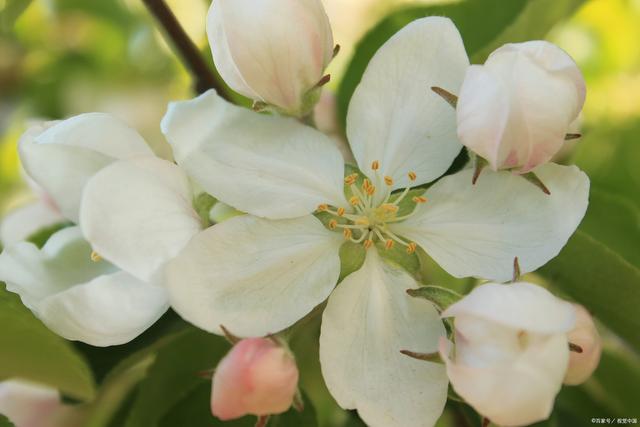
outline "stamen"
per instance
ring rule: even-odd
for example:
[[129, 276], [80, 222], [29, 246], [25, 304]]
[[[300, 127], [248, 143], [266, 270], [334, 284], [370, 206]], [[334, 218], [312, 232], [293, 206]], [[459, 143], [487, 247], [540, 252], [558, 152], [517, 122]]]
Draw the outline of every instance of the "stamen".
[[329, 210], [328, 209], [328, 205], [326, 204], [320, 204], [317, 209], [317, 210], [321, 212]]
[[392, 178], [388, 176], [385, 176], [384, 179], [386, 185], [388, 186], [392, 186], [394, 182]]
[[372, 196], [376, 191], [376, 187], [374, 185], [370, 185], [365, 191], [368, 196]]
[[344, 238], [347, 239], [351, 239], [352, 235], [352, 230], [349, 228], [344, 228], [343, 233]]
[[341, 217], [345, 214], [345, 208], [341, 207], [340, 206], [337, 210], [337, 215]]
[[372, 162], [371, 169], [375, 171], [379, 169], [379, 161], [376, 160]]
[[373, 244], [373, 240], [369, 239], [368, 239], [364, 241], [364, 245], [363, 243], [365, 249], [369, 249]]
[[412, 201], [418, 204], [425, 203], [426, 203], [428, 199], [426, 197], [422, 196], [416, 196], [412, 198]]
[[408, 253], [406, 254], [412, 254], [416, 251], [417, 247], [417, 244], [414, 242], [410, 242], [407, 246], [406, 252]]
[[367, 226], [367, 228], [370, 224], [368, 217], [359, 217], [359, 218], [355, 220], [355, 224], [362, 226]]
[[399, 209], [399, 208], [397, 205], [389, 203], [385, 203], [380, 206], [383, 210], [383, 211], [391, 213], [397, 213]]
[[417, 178], [417, 174], [414, 172], [412, 171], [408, 173], [408, 176], [411, 181], [415, 181]]
[[338, 224], [336, 220], [334, 219], [335, 220], [331, 220], [328, 225], [331, 230], [335, 230]]
[[353, 185], [356, 182], [358, 175], [355, 173], [352, 174], [347, 176], [344, 180], [345, 184], [349, 185]]
[[92, 251], [90, 255], [90, 257], [91, 261], [96, 262], [96, 263], [101, 261], [102, 259], [102, 258], [96, 251]]
[[360, 204], [361, 203], [360, 198], [356, 196], [352, 196], [349, 200], [349, 203], [354, 206], [356, 206]]
[[389, 239], [385, 241], [385, 249], [388, 250], [392, 249], [394, 245], [395, 242], [393, 240]]

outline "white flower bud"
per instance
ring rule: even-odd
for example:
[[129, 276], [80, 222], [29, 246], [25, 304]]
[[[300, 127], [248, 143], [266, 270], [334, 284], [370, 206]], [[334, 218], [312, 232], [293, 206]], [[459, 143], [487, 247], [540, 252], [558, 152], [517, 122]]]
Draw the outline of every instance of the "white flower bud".
[[571, 304], [558, 299], [543, 288], [532, 284], [521, 282], [508, 285], [490, 283], [479, 286], [467, 296], [444, 311], [442, 317], [455, 317], [455, 351], [450, 360], [448, 342], [444, 337], [440, 345], [440, 353], [447, 366], [447, 373], [455, 391], [482, 415], [502, 427], [527, 425], [547, 418], [551, 412], [555, 398], [561, 387], [569, 359], [567, 332], [573, 328], [575, 323], [575, 311]]
[[315, 89], [333, 55], [333, 39], [329, 21], [320, 0], [215, 0], [210, 8], [207, 19], [207, 32], [217, 70], [228, 85], [237, 92], [254, 100], [267, 103], [288, 114], [300, 116], [308, 113], [318, 99], [319, 91]]
[[553, 44], [543, 41], [531, 41], [526, 43], [508, 44], [494, 51], [483, 65], [472, 65], [467, 71], [459, 96], [457, 108], [458, 135], [462, 143], [472, 151], [487, 160], [494, 170], [513, 169], [521, 173], [525, 173], [550, 160], [562, 147], [570, 125], [579, 115], [585, 100], [586, 88], [581, 72], [570, 56]]
[[577, 385], [583, 383], [590, 377], [597, 367], [600, 359], [602, 348], [601, 339], [591, 316], [583, 306], [576, 304], [576, 326], [568, 335], [569, 342], [576, 345], [580, 348], [581, 352], [572, 351], [570, 355], [569, 364], [564, 383], [570, 385]]

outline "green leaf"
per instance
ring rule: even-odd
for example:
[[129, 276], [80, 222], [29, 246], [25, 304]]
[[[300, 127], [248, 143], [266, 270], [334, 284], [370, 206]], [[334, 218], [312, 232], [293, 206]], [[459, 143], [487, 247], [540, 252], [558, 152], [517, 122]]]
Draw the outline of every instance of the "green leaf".
[[208, 333], [191, 327], [191, 329], [186, 330], [169, 344], [159, 350], [153, 364], [150, 368], [146, 377], [140, 384], [136, 398], [125, 427], [149, 427], [157, 425], [170, 409], [198, 387], [203, 384], [203, 379], [199, 377], [198, 373], [214, 368], [230, 347], [223, 338]]
[[550, 30], [561, 21], [573, 15], [576, 11], [586, 0], [529, 0], [520, 14], [504, 31], [500, 36], [487, 45], [481, 50], [474, 53], [469, 53], [473, 63], [483, 63], [487, 57], [492, 51], [506, 43], [524, 42], [530, 40], [543, 39]]
[[362, 245], [363, 244], [356, 244], [352, 242], [345, 242], [340, 248], [339, 254], [341, 262], [341, 270], [338, 282], [342, 281], [345, 277], [359, 269], [363, 265], [366, 255], [366, 251]]
[[0, 32], [4, 33], [8, 32], [12, 29], [15, 22], [22, 14], [28, 7], [32, 2], [32, 0], [6, 0], [4, 6], [0, 12]]
[[636, 349], [640, 351], [640, 310], [640, 270], [611, 249], [584, 230], [579, 229], [570, 240], [559, 255], [538, 271], [578, 302], [585, 305], [599, 319]]
[[503, 29], [513, 21], [523, 9], [527, 0], [468, 0], [446, 5], [413, 7], [397, 11], [389, 15], [368, 32], [357, 45], [353, 56], [338, 90], [338, 114], [343, 127], [346, 120], [346, 114], [351, 97], [363, 74], [370, 60], [378, 49], [392, 36], [411, 21], [427, 16], [445, 16], [452, 19], [460, 31], [468, 54], [472, 55], [484, 47], [501, 33]]
[[90, 400], [95, 396], [94, 381], [91, 372], [85, 361], [73, 348], [71, 344], [59, 337], [44, 326], [20, 301], [17, 295], [6, 291], [4, 284], [0, 283], [0, 352], [0, 379], [18, 377], [35, 382], [48, 385], [59, 390], [63, 393], [79, 400]]
[[631, 200], [592, 187], [590, 194], [589, 208], [580, 228], [617, 253], [636, 267], [640, 267], [640, 251], [637, 246], [640, 241], [640, 211]]
[[447, 309], [446, 308], [460, 300], [463, 296], [449, 289], [437, 286], [425, 286], [417, 289], [413, 289], [406, 291], [410, 296], [430, 300], [441, 312]]
[[0, 415], [0, 427], [15, 427], [15, 425], [5, 416], [1, 414]]

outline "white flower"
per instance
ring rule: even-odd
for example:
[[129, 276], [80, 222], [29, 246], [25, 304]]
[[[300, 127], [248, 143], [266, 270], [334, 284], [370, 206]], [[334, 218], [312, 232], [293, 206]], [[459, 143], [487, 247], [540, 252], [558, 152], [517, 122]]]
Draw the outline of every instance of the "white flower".
[[571, 123], [578, 117], [585, 100], [586, 89], [584, 80], [579, 69], [571, 57], [555, 45], [545, 41], [531, 41], [526, 43], [508, 44], [498, 49], [491, 54], [484, 65], [474, 65], [469, 68], [460, 91], [457, 107], [458, 134], [462, 143], [489, 162], [493, 169], [515, 169], [521, 173], [525, 173], [550, 160], [562, 147]]
[[[469, 63], [459, 33], [449, 19], [430, 17], [413, 22], [389, 40], [373, 58], [351, 102], [348, 118], [348, 137], [360, 169], [369, 176], [367, 186], [350, 185], [357, 198], [348, 203], [343, 192], [344, 165], [339, 151], [324, 135], [289, 118], [263, 116], [227, 103], [211, 91], [193, 100], [172, 104], [161, 125], [179, 165], [213, 197], [249, 214], [231, 219], [198, 234], [167, 267], [167, 283], [172, 307], [187, 320], [208, 331], [219, 333], [222, 324], [242, 336], [262, 336], [291, 326], [328, 297], [321, 334], [321, 364], [326, 383], [342, 408], [357, 409], [364, 421], [373, 426], [432, 425], [439, 416], [446, 400], [447, 380], [442, 365], [417, 361], [398, 353], [403, 347], [426, 353], [436, 351], [438, 337], [445, 333], [432, 304], [406, 296], [405, 289], [418, 286], [413, 278], [383, 258], [385, 246], [405, 246], [410, 253], [420, 245], [449, 272], [458, 277], [474, 275], [500, 280], [511, 278], [513, 258], [519, 256], [523, 271], [532, 271], [556, 255], [581, 220], [587, 206], [588, 178], [575, 167], [547, 165], [538, 172], [552, 190], [551, 197], [521, 178], [506, 172], [488, 173], [478, 185], [470, 186], [470, 169], [445, 178], [433, 185], [425, 194], [429, 202], [420, 205], [404, 221], [394, 202], [407, 192], [395, 192], [390, 200], [389, 192], [432, 181], [442, 175], [462, 148], [456, 137], [454, 111], [429, 89], [432, 85], [458, 90]], [[348, 276], [333, 293], [340, 271], [340, 251], [344, 236], [369, 248], [363, 267]], [[319, 205], [324, 215], [334, 215], [328, 231], [314, 214]]]
[[[155, 284], [165, 262], [179, 252], [190, 238], [201, 229], [200, 221], [192, 206], [191, 186], [185, 174], [174, 164], [155, 157], [139, 134], [107, 114], [94, 113], [83, 115], [27, 132], [20, 142], [21, 157], [27, 172], [47, 193], [68, 219], [77, 223], [79, 217], [81, 227], [66, 228], [52, 235], [41, 250], [29, 242], [18, 242], [8, 246], [0, 256], [0, 280], [5, 281], [9, 290], [19, 294], [24, 304], [51, 329], [63, 337], [99, 346], [123, 344], [134, 338], [154, 323], [168, 308], [165, 289]], [[117, 239], [123, 251], [112, 250], [111, 239]]]
[[222, 77], [231, 88], [245, 96], [274, 106], [290, 115], [304, 115], [309, 111], [319, 96], [314, 89], [323, 76], [324, 70], [332, 59], [334, 46], [330, 24], [320, 0], [215, 0], [212, 5], [207, 16], [207, 31], [216, 67]]
[[586, 381], [593, 373], [596, 369], [600, 360], [602, 349], [602, 341], [592, 318], [588, 311], [581, 305], [575, 304], [576, 313], [577, 315], [575, 328], [568, 335], [569, 342], [578, 346], [580, 350], [571, 352], [569, 361], [569, 365], [565, 376], [564, 383], [570, 385], [577, 385]]
[[448, 376], [456, 392], [481, 414], [497, 424], [505, 427], [528, 425], [547, 418], [551, 412], [555, 398], [562, 385], [569, 359], [569, 343], [566, 335], [575, 325], [575, 310], [571, 304], [558, 299], [542, 287], [525, 282], [506, 285], [488, 283], [475, 288], [470, 294], [444, 311], [442, 317], [455, 317], [455, 355], [449, 358], [448, 340], [441, 338], [440, 354], [446, 362]]

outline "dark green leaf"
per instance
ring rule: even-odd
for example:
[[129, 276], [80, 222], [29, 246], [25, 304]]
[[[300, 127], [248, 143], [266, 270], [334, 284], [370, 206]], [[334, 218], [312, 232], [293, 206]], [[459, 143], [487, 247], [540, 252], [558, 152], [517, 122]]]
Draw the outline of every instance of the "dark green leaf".
[[500, 36], [487, 45], [482, 50], [469, 54], [473, 63], [483, 63], [488, 55], [494, 50], [506, 43], [524, 42], [530, 40], [543, 39], [548, 32], [556, 25], [574, 14], [577, 10], [586, 0], [529, 0], [522, 12], [504, 31]]
[[636, 349], [640, 351], [640, 310], [640, 270], [602, 243], [583, 230], [578, 230], [557, 257], [538, 271], [574, 299], [589, 308], [593, 314]]
[[166, 415], [168, 410], [179, 402], [203, 383], [203, 379], [198, 376], [199, 372], [212, 369], [230, 348], [224, 339], [197, 329], [188, 329], [170, 343], [158, 351], [155, 361], [148, 371], [148, 375], [141, 383], [125, 427], [146, 427], [155, 426]]
[[80, 400], [91, 400], [95, 394], [94, 383], [90, 370], [83, 358], [74, 350], [71, 344], [56, 335], [44, 326], [20, 301], [18, 296], [5, 290], [4, 284], [0, 283], [0, 340], [0, 379], [18, 377], [35, 382], [45, 384], [58, 389], [63, 393]]
[[471, 56], [485, 46], [500, 34], [504, 28], [512, 22], [523, 9], [527, 2], [523, 0], [469, 0], [447, 5], [414, 7], [397, 11], [386, 17], [371, 30], [364, 37], [356, 46], [355, 51], [338, 91], [338, 115], [344, 126], [349, 101], [365, 70], [370, 60], [378, 49], [392, 36], [411, 21], [427, 16], [445, 16], [451, 18], [461, 32], [467, 52]]
[[6, 0], [4, 7], [0, 11], [0, 31], [4, 33], [10, 31], [13, 27], [16, 21], [20, 16], [27, 8], [31, 4], [32, 0]]
[[0, 427], [15, 427], [15, 425], [5, 416], [1, 414], [0, 415]]

